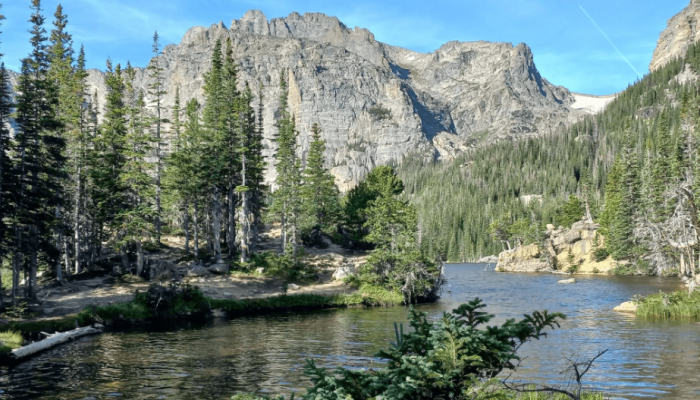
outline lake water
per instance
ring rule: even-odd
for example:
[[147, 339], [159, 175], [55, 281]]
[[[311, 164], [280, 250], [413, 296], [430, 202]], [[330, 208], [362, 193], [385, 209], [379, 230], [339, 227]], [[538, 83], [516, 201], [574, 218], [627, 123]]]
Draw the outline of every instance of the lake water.
[[[393, 339], [393, 321], [406, 321], [407, 309], [400, 307], [389, 308], [328, 310], [300, 313], [285, 313], [228, 320], [217, 319], [203, 326], [190, 325], [147, 332], [109, 333], [76, 341], [44, 353], [11, 369], [0, 369], [0, 399], [103, 399], [119, 397], [129, 399], [229, 399], [234, 393], [258, 391], [269, 394], [288, 394], [310, 386], [310, 381], [302, 375], [305, 359], [312, 358], [321, 366], [378, 367], [382, 362], [372, 356]], [[447, 265], [448, 284], [439, 303], [418, 307], [435, 318], [474, 297], [485, 299], [488, 311], [497, 315], [496, 324], [535, 310], [560, 311], [569, 318], [545, 339], [525, 345], [521, 354], [527, 357], [513, 378], [565, 386], [566, 357], [587, 358], [601, 350], [610, 349], [585, 377], [588, 384], [617, 398], [700, 399], [700, 327], [690, 322], [650, 322], [612, 311], [613, 307], [637, 294], [645, 295], [663, 290], [673, 290], [679, 287], [676, 279], [644, 277], [580, 276], [576, 285], [557, 285], [562, 276], [496, 273], [483, 264]]]

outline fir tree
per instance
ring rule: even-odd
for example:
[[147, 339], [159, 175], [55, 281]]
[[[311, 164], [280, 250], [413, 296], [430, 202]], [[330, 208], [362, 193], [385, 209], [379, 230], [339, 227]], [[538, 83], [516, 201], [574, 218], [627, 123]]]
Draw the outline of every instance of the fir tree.
[[306, 164], [303, 175], [304, 186], [302, 196], [305, 207], [305, 215], [308, 220], [305, 234], [312, 243], [319, 243], [321, 232], [329, 230], [339, 220], [340, 212], [339, 194], [336, 186], [334, 177], [325, 167], [325, 160], [324, 155], [326, 146], [325, 141], [321, 139], [321, 128], [315, 123], [312, 127], [312, 139], [306, 159]]
[[294, 256], [295, 264], [299, 237], [299, 219], [301, 208], [300, 190], [301, 186], [301, 163], [296, 154], [297, 138], [298, 134], [293, 117], [288, 110], [288, 89], [283, 70], [280, 75], [280, 85], [279, 118], [277, 122], [278, 134], [275, 140], [278, 146], [276, 154], [276, 169], [277, 175], [275, 183], [277, 187], [273, 194], [273, 202], [270, 211], [274, 218], [281, 223], [283, 244], [283, 251]]
[[31, 6], [33, 12], [29, 21], [32, 25], [30, 42], [32, 47], [30, 55], [22, 61], [22, 72], [19, 79], [16, 115], [15, 119], [18, 129], [13, 147], [18, 159], [13, 174], [18, 185], [16, 214], [13, 219], [14, 231], [14, 246], [13, 267], [14, 271], [13, 300], [16, 299], [20, 267], [24, 264], [25, 256], [29, 256], [28, 265], [27, 296], [32, 299], [36, 299], [36, 280], [39, 252], [53, 265], [58, 256], [58, 252], [52, 239], [52, 226], [55, 220], [55, 208], [62, 203], [62, 196], [60, 182], [63, 177], [62, 165], [64, 161], [65, 140], [57, 134], [61, 128], [61, 121], [56, 117], [57, 89], [48, 75], [50, 60], [46, 45], [46, 34], [40, 0], [33, 0]]
[[206, 136], [205, 144], [208, 148], [207, 167], [207, 174], [211, 191], [211, 227], [213, 243], [214, 258], [218, 262], [222, 260], [220, 233], [221, 235], [222, 208], [221, 202], [222, 184], [226, 178], [226, 169], [229, 151], [221, 151], [221, 145], [226, 142], [228, 136], [227, 111], [227, 104], [223, 88], [224, 80], [223, 62], [221, 48], [221, 41], [217, 39], [212, 55], [212, 65], [210, 71], [205, 74], [204, 92], [206, 96], [206, 101], [203, 112], [203, 120]]
[[162, 112], [163, 111], [162, 98], [167, 93], [164, 89], [163, 69], [160, 65], [159, 57], [161, 54], [161, 49], [157, 30], [154, 34], [152, 48], [153, 57], [147, 69], [151, 80], [148, 93], [152, 98], [155, 115], [153, 123], [153, 140], [155, 151], [155, 208], [154, 223], [156, 244], [160, 246], [161, 240], [161, 217], [162, 213], [161, 194], [162, 190], [161, 183], [162, 167], [161, 134], [161, 129], [163, 121]]

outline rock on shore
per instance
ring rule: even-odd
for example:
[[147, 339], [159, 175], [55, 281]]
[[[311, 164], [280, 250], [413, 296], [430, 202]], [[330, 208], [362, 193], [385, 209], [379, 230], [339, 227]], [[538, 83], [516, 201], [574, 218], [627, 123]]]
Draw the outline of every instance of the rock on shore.
[[[597, 236], [599, 246], [604, 245], [604, 237], [598, 232], [600, 225], [584, 221], [580, 221], [573, 224], [570, 229], [557, 229], [552, 225], [547, 226], [545, 245], [546, 255], [537, 243], [524, 246], [518, 246], [513, 249], [500, 253], [496, 270], [503, 272], [552, 272], [556, 270], [566, 271], [571, 267], [569, 257], [573, 256], [574, 262], [577, 266], [576, 273], [584, 274], [599, 273], [607, 273], [616, 265], [611, 257], [599, 262], [595, 260], [594, 251]], [[553, 263], [546, 263], [548, 257]]]

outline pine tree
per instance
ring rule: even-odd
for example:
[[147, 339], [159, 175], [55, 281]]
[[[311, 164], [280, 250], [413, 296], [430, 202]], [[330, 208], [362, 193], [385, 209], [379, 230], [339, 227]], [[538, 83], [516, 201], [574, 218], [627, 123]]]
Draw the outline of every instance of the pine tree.
[[634, 246], [633, 236], [635, 211], [639, 196], [638, 159], [629, 132], [626, 141], [621, 153], [621, 169], [620, 180], [618, 184], [619, 194], [619, 203], [616, 209], [612, 211], [612, 217], [609, 226], [609, 232], [606, 243], [606, 247], [615, 260], [629, 259], [633, 255], [632, 250]]
[[[207, 152], [206, 147], [203, 143], [204, 133], [199, 120], [199, 105], [195, 98], [186, 104], [184, 128], [181, 134], [176, 137], [174, 150], [167, 159], [167, 167], [164, 177], [164, 187], [171, 196], [180, 200], [184, 206], [184, 227], [186, 239], [186, 250], [189, 251], [190, 226], [189, 221], [189, 206], [193, 205], [194, 251], [195, 258], [199, 258], [199, 239], [200, 235], [199, 206], [203, 200], [202, 192], [206, 189], [208, 182], [206, 174]], [[178, 114], [174, 115], [174, 120], [179, 121], [179, 107], [177, 107]]]
[[258, 241], [258, 232], [260, 227], [263, 223], [263, 212], [265, 195], [266, 189], [264, 176], [267, 164], [262, 154], [263, 148], [264, 126], [264, 122], [263, 88], [261, 83], [258, 93], [258, 102], [257, 121], [255, 129], [249, 143], [249, 159], [247, 165], [248, 186], [250, 193], [250, 211], [253, 216], [253, 222], [251, 236], [251, 252], [255, 251], [256, 245]]
[[248, 176], [249, 160], [253, 160], [252, 148], [251, 146], [255, 139], [257, 129], [254, 109], [252, 105], [253, 96], [248, 84], [238, 101], [239, 105], [239, 116], [238, 125], [240, 130], [238, 134], [240, 142], [238, 146], [240, 161], [240, 169], [241, 185], [236, 188], [236, 192], [240, 200], [241, 205], [239, 215], [240, 225], [240, 234], [241, 262], [244, 263], [248, 261], [251, 245], [253, 239], [252, 232], [255, 217], [251, 209], [251, 188], [248, 184]]
[[228, 135], [227, 108], [225, 93], [223, 89], [224, 81], [224, 76], [221, 46], [221, 41], [217, 39], [212, 56], [212, 65], [210, 71], [205, 74], [204, 92], [206, 97], [203, 113], [203, 120], [206, 136], [205, 143], [208, 147], [207, 168], [207, 174], [211, 191], [211, 226], [214, 257], [217, 263], [222, 261], [220, 233], [221, 235], [222, 207], [221, 203], [222, 183], [226, 181], [226, 170], [229, 151], [221, 151], [221, 145], [227, 142]]
[[283, 70], [280, 75], [280, 85], [279, 118], [277, 122], [278, 134], [275, 140], [278, 146], [276, 154], [276, 184], [277, 188], [273, 193], [273, 203], [270, 210], [276, 221], [281, 222], [283, 250], [286, 254], [293, 254], [295, 264], [299, 236], [299, 219], [301, 208], [300, 190], [301, 186], [301, 163], [296, 154], [297, 138], [298, 134], [293, 117], [288, 110], [288, 88]]
[[36, 278], [39, 252], [53, 265], [58, 256], [58, 252], [52, 239], [52, 227], [55, 220], [55, 208], [62, 203], [61, 182], [63, 175], [61, 168], [64, 161], [65, 140], [57, 134], [61, 128], [61, 121], [56, 117], [57, 89], [48, 76], [49, 65], [50, 61], [46, 46], [46, 31], [43, 26], [45, 19], [42, 13], [40, 0], [33, 0], [31, 6], [33, 12], [29, 21], [32, 25], [30, 42], [33, 48], [29, 56], [22, 60], [22, 70], [18, 85], [18, 94], [15, 122], [19, 128], [13, 145], [17, 160], [13, 174], [18, 185], [16, 214], [12, 219], [14, 231], [13, 280], [13, 301], [15, 301], [21, 267], [29, 256], [28, 265], [27, 296], [32, 299], [36, 299]]
[[[7, 229], [5, 216], [12, 214], [9, 204], [7, 193], [10, 189], [9, 170], [11, 163], [7, 153], [10, 139], [10, 133], [8, 128], [10, 115], [13, 105], [12, 106], [9, 90], [9, 78], [3, 61], [2, 63], [3, 54], [0, 52], [0, 259], [4, 259], [8, 251], [6, 240], [7, 238]], [[3, 300], [2, 291], [2, 279], [0, 276], [0, 305]], [[0, 27], [5, 19], [4, 15], [0, 14]]]
[[153, 147], [153, 138], [146, 132], [149, 122], [145, 112], [146, 105], [143, 92], [134, 88], [133, 83], [135, 75], [135, 71], [129, 64], [125, 70], [128, 121], [129, 125], [122, 150], [122, 158], [124, 162], [119, 178], [120, 184], [123, 189], [124, 203], [115, 217], [115, 231], [120, 232], [115, 242], [118, 248], [125, 249], [130, 245], [135, 245], [137, 254], [137, 276], [141, 275], [144, 266], [143, 243], [144, 239], [157, 234], [153, 227], [151, 221], [157, 216], [154, 203], [157, 197], [157, 187], [154, 181], [149, 175], [150, 167], [146, 159]]
[[304, 213], [307, 220], [305, 234], [311, 243], [321, 243], [321, 233], [331, 228], [339, 221], [340, 211], [339, 193], [335, 183], [335, 178], [325, 167], [325, 141], [321, 139], [321, 129], [315, 122], [312, 128], [312, 141], [310, 145], [302, 178], [304, 182], [302, 197], [305, 208]]
[[113, 229], [105, 233], [104, 228], [113, 228], [119, 225], [116, 219], [126, 201], [124, 187], [121, 178], [126, 160], [124, 159], [127, 133], [127, 107], [124, 101], [125, 97], [126, 87], [122, 70], [118, 63], [114, 68], [108, 59], [105, 80], [107, 91], [103, 122], [99, 128], [99, 133], [93, 137], [94, 146], [90, 154], [89, 174], [91, 182], [91, 197], [95, 205], [94, 223], [96, 227], [95, 240], [97, 244], [110, 239], [110, 233], [116, 234]]
[[162, 112], [163, 111], [162, 98], [167, 93], [164, 89], [163, 69], [160, 65], [159, 57], [161, 54], [161, 49], [159, 41], [159, 36], [156, 30], [153, 37], [152, 51], [153, 55], [151, 62], [147, 68], [151, 82], [148, 87], [148, 93], [151, 97], [154, 103], [154, 109], [155, 115], [153, 123], [154, 128], [153, 133], [154, 137], [153, 141], [155, 150], [155, 213], [154, 217], [155, 239], [157, 245], [161, 244], [161, 217], [162, 213], [161, 194], [162, 190], [161, 183], [162, 167], [161, 134], [161, 129], [163, 121]]
[[[54, 28], [49, 39], [50, 45], [48, 49], [50, 66], [48, 76], [57, 90], [56, 116], [60, 120], [62, 129], [58, 132], [60, 136], [67, 141], [68, 156], [72, 162], [67, 168], [71, 178], [66, 185], [61, 185], [63, 192], [61, 198], [70, 199], [69, 191], [73, 191], [74, 199], [79, 196], [79, 188], [74, 184], [78, 182], [77, 176], [81, 166], [77, 157], [80, 150], [77, 146], [81, 135], [81, 122], [84, 87], [84, 53], [81, 49], [82, 66], [75, 66], [73, 57], [72, 38], [65, 30], [68, 22], [67, 17], [63, 12], [62, 6], [58, 5], [55, 14]], [[55, 226], [56, 245], [61, 251], [66, 272], [70, 272], [70, 250], [68, 246], [69, 239], [67, 231], [70, 224], [69, 204], [60, 203], [56, 207], [56, 219], [60, 222]], [[57, 258], [56, 267], [57, 280], [62, 280], [61, 260]], [[78, 222], [73, 221], [74, 229]], [[75, 204], [75, 208], [79, 208], [79, 204]], [[77, 213], [72, 213], [75, 218]], [[78, 267], [75, 272], [80, 272]]]

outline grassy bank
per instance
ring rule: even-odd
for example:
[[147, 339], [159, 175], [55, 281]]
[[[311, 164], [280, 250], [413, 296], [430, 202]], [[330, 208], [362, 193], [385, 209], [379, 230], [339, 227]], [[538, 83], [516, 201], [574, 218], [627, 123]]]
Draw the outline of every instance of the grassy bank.
[[177, 319], [208, 315], [213, 310], [225, 311], [229, 316], [259, 314], [279, 311], [298, 310], [309, 310], [326, 308], [360, 306], [391, 306], [401, 304], [404, 300], [400, 294], [388, 291], [382, 288], [365, 285], [353, 294], [341, 294], [330, 296], [307, 294], [293, 294], [257, 299], [214, 299], [207, 297], [196, 287], [186, 287], [172, 291], [165, 289], [158, 289], [154, 286], [145, 293], [137, 293], [133, 301], [126, 303], [120, 303], [112, 305], [86, 308], [76, 317], [81, 326], [97, 322], [109, 324], [124, 322], [136, 322], [161, 319]]
[[0, 355], [10, 353], [14, 349], [21, 347], [23, 343], [23, 338], [21, 334], [10, 330], [11, 331], [0, 332]]
[[638, 303], [637, 316], [653, 319], [700, 319], [700, 292], [696, 291], [690, 294], [684, 291], [678, 291], [670, 293], [665, 293], [661, 292], [635, 301]]

